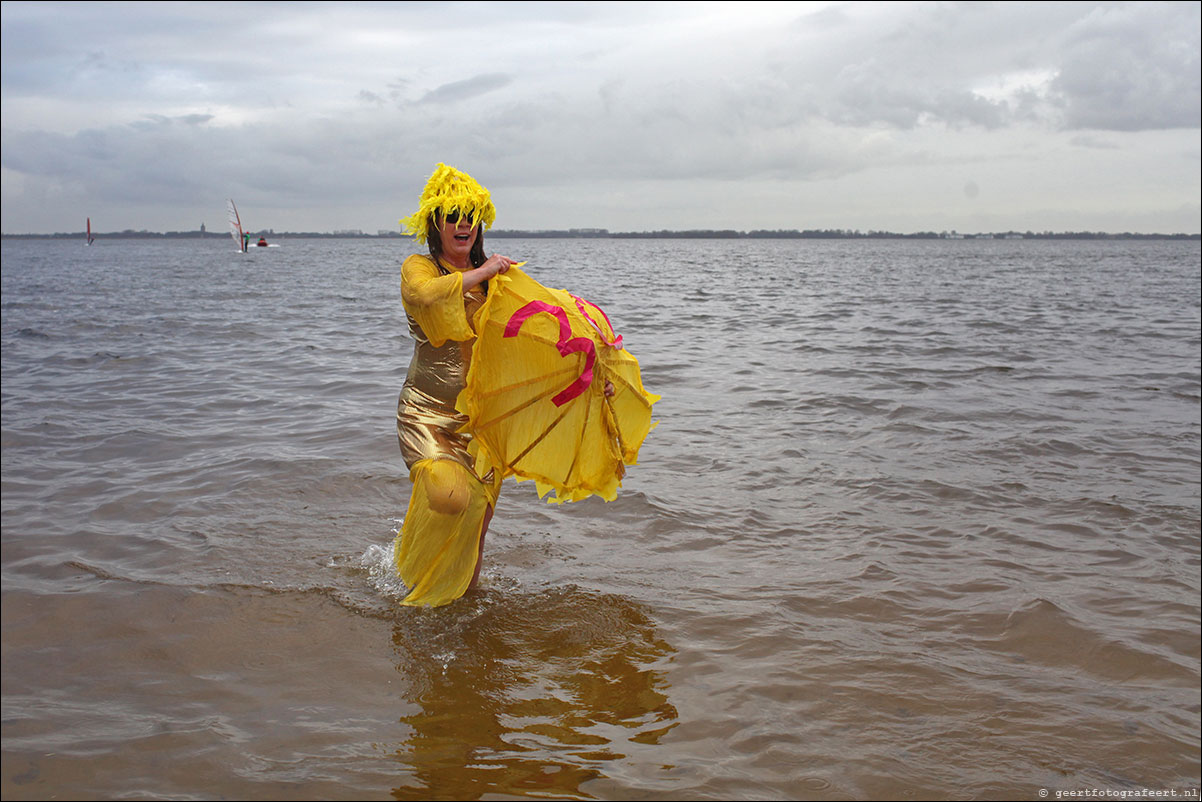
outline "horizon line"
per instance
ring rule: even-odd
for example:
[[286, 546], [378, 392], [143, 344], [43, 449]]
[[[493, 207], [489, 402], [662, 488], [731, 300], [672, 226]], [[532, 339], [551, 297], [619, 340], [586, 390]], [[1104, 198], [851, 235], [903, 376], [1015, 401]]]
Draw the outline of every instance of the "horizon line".
[[[970, 233], [954, 230], [903, 232], [835, 228], [829, 229], [661, 229], [649, 231], [612, 231], [602, 228], [572, 228], [568, 229], [499, 229], [487, 232], [488, 236], [500, 238], [683, 238], [762, 239], [785, 238], [812, 239], [869, 239], [892, 238], [931, 239], [1037, 239], [1057, 238], [1202, 239], [1201, 233], [1153, 233], [1092, 231], [1088, 230], [1070, 231], [979, 231]], [[398, 231], [381, 229], [374, 234], [358, 229], [344, 229], [325, 232], [311, 231], [276, 231], [272, 229], [245, 232], [252, 236], [263, 236], [305, 238], [358, 238], [405, 239], [409, 236]], [[201, 229], [160, 232], [127, 229], [102, 233], [91, 231], [92, 238], [146, 238], [157, 237], [190, 238], [225, 237], [229, 232]], [[36, 233], [0, 233], [3, 238], [53, 239], [87, 237], [87, 231], [74, 232]]]

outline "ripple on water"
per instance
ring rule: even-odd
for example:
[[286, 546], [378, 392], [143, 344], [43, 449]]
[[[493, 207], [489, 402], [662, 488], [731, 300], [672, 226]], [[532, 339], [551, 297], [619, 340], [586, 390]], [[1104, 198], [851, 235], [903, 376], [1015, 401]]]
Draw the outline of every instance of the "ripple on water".
[[640, 360], [659, 420], [614, 502], [548, 508], [527, 485], [507, 484], [487, 540], [483, 588], [449, 609], [403, 610], [389, 550], [410, 489], [395, 443], [395, 403], [412, 347], [396, 296], [403, 247], [386, 240], [295, 240], [249, 258], [213, 241], [112, 241], [91, 250], [50, 241], [3, 241], [5, 764], [45, 795], [260, 796], [287, 785], [324, 798], [534, 796], [565, 798], [1012, 798], [1039, 788], [1136, 788], [1197, 781], [1199, 566], [1199, 253], [1197, 243], [509, 240], [536, 276], [601, 303]]

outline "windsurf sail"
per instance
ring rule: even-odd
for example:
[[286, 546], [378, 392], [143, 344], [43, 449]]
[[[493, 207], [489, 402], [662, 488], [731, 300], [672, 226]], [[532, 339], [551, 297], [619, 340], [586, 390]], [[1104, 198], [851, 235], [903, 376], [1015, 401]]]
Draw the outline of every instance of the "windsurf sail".
[[87, 244], [90, 245], [94, 243], [94, 238], [91, 231], [90, 216], [87, 220]]
[[235, 204], [232, 199], [227, 199], [227, 216], [231, 235], [236, 244], [239, 251], [242, 251], [244, 246], [243, 233], [239, 215]]

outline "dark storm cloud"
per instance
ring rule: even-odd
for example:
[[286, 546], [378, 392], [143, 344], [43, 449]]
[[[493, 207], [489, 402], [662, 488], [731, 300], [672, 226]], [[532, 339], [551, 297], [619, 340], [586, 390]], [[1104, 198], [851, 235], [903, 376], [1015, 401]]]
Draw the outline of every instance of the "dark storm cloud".
[[508, 86], [513, 81], [509, 76], [501, 74], [486, 74], [444, 84], [428, 92], [417, 103], [422, 104], [430, 104], [439, 105], [456, 103], [481, 96]]

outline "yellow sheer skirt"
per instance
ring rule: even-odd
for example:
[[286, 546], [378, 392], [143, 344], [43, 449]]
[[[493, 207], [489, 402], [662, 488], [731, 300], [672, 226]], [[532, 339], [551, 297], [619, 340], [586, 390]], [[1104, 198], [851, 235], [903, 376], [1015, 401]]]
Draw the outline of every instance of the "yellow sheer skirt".
[[448, 457], [420, 460], [410, 471], [413, 488], [409, 505], [395, 549], [397, 573], [410, 591], [402, 601], [405, 606], [441, 606], [463, 596], [475, 575], [483, 526], [489, 509], [496, 505], [496, 493], [459, 462]]
[[398, 406], [398, 437], [413, 485], [408, 509], [394, 547], [396, 570], [409, 591], [401, 603], [410, 606], [442, 606], [460, 597], [468, 589], [476, 573], [482, 533], [489, 511], [495, 507], [500, 489], [499, 472], [493, 472], [467, 435], [457, 431], [466, 419], [438, 397], [407, 384]]

